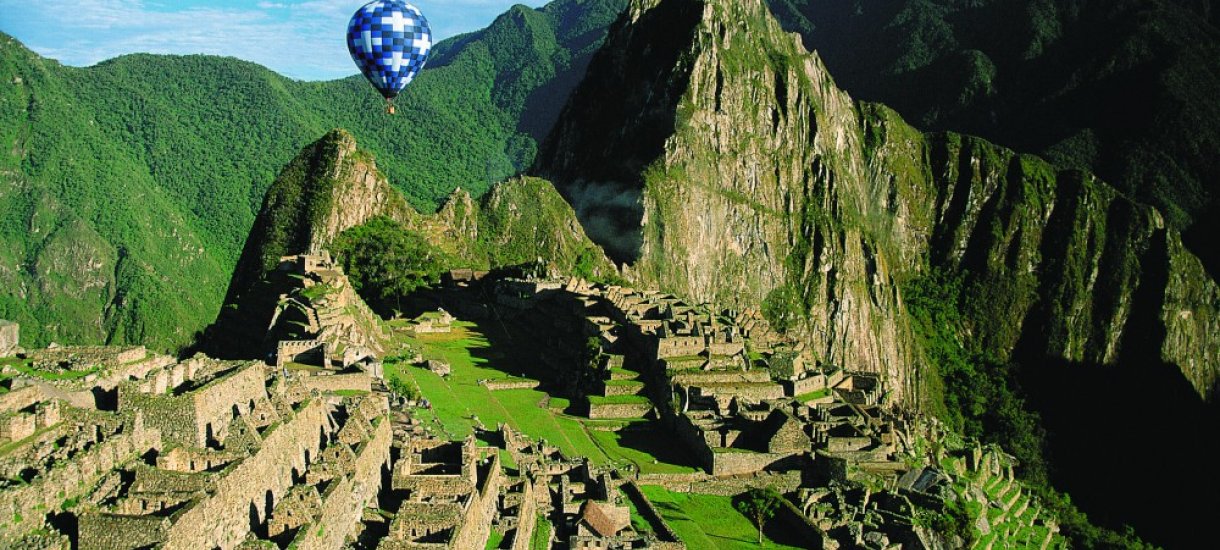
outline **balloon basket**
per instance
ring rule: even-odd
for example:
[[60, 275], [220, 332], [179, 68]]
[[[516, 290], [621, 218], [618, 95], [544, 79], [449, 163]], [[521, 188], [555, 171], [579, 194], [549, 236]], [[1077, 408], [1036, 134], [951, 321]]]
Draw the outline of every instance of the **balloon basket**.
[[396, 115], [396, 108], [392, 101], [388, 99], [386, 101], [386, 113], [389, 115]]

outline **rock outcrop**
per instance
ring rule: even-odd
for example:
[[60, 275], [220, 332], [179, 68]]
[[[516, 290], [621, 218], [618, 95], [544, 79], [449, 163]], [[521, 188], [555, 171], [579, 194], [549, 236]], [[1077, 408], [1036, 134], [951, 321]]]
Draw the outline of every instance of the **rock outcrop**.
[[960, 274], [967, 282], [965, 339], [995, 356], [1112, 364], [1128, 358], [1176, 363], [1202, 397], [1215, 394], [1220, 334], [1215, 325], [1220, 291], [1153, 208], [1133, 202], [1086, 173], [1058, 171], [1038, 158], [1018, 155], [983, 141], [951, 134], [922, 134], [885, 107], [856, 103], [836, 86], [818, 57], [805, 51], [798, 36], [785, 33], [760, 0], [635, 0], [614, 27], [539, 155], [533, 172], [552, 180], [574, 206], [590, 234], [610, 251], [632, 279], [700, 300], [743, 305], [767, 302], [772, 310], [798, 310], [805, 321], [796, 329], [823, 361], [883, 373], [908, 403], [918, 394], [921, 350], [913, 337], [902, 298], [901, 285], [934, 269]]
[[[355, 139], [344, 130], [334, 130], [303, 150], [280, 174], [268, 191], [229, 287], [224, 308], [205, 336], [204, 347], [212, 356], [232, 358], [263, 358], [274, 349], [276, 341], [298, 337], [291, 327], [301, 327], [312, 338], [327, 332], [327, 323], [311, 318], [306, 310], [317, 310], [311, 302], [288, 308], [302, 290], [301, 274], [291, 266], [301, 262], [300, 256], [322, 257], [341, 233], [381, 216], [398, 222], [455, 258], [454, 268], [490, 269], [545, 261], [560, 272], [592, 277], [617, 276], [617, 269], [585, 234], [573, 211], [549, 182], [535, 178], [519, 178], [498, 184], [479, 202], [458, 188], [436, 214], [424, 215], [414, 210], [378, 170], [371, 156], [358, 148]], [[359, 337], [345, 339], [350, 344], [377, 350], [375, 318], [339, 273], [340, 283], [319, 286], [336, 291], [329, 301], [358, 312], [331, 325], [361, 333]], [[282, 315], [300, 310], [299, 318]]]
[[376, 216], [385, 216], [411, 225], [419, 216], [378, 171], [371, 157], [358, 149], [354, 137], [342, 130], [334, 130], [303, 150], [279, 175], [268, 191], [230, 283], [225, 303], [216, 323], [208, 329], [205, 344], [210, 354], [220, 357], [261, 357], [269, 351], [264, 338], [278, 310], [278, 297], [297, 286], [286, 274], [275, 271], [284, 257], [306, 254], [320, 254], [342, 231], [361, 224]]
[[489, 268], [530, 264], [541, 261], [554, 267], [560, 272], [598, 278], [617, 275], [617, 270], [599, 247], [588, 238], [572, 209], [557, 192], [551, 182], [531, 177], [522, 177], [498, 184], [477, 203], [463, 190], [456, 190], [434, 218], [446, 229], [445, 238], [433, 240], [443, 244], [447, 242], [472, 264]]

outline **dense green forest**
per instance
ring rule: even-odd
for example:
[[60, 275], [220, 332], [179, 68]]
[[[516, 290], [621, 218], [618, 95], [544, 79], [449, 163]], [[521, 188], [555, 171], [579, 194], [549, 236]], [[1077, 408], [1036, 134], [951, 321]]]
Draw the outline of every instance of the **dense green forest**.
[[[863, 1], [767, 0], [779, 19], [823, 58], [837, 83], [859, 100], [882, 102], [898, 110], [908, 121], [925, 130], [949, 130], [977, 135], [1022, 152], [1038, 153], [1060, 166], [1089, 169], [1129, 196], [1155, 206], [1179, 229], [1194, 229], [1187, 237], [1207, 235], [1205, 228], [1214, 228], [1220, 177], [1220, 105], [1215, 99], [1220, 90], [1220, 34], [1210, 0], [949, 0]], [[1187, 242], [1215, 274], [1220, 250], [1197, 237]]]
[[[28, 343], [142, 341], [164, 349], [181, 345], [213, 318], [266, 186], [299, 149], [333, 127], [348, 128], [379, 160], [379, 166], [418, 209], [430, 210], [458, 185], [479, 195], [495, 182], [525, 169], [625, 0], [560, 0], [536, 11], [517, 5], [484, 30], [439, 43], [428, 67], [402, 97], [400, 117], [385, 117], [377, 94], [358, 76], [331, 82], [297, 82], [240, 60], [202, 56], [129, 55], [80, 70], [41, 58], [6, 36], [0, 39], [0, 137], [8, 154], [1, 155], [0, 285], [17, 290], [0, 295], [0, 315], [23, 323]], [[1220, 111], [1213, 98], [1220, 89], [1215, 15], [1208, 0], [1124, 0], [1117, 2], [1027, 0], [914, 0], [899, 2], [767, 0], [778, 17], [823, 57], [838, 83], [858, 98], [891, 104], [919, 127], [975, 133], [1020, 150], [1036, 151], [1061, 164], [1091, 168], [1127, 193], [1158, 206], [1173, 225], [1189, 230], [1194, 249], [1215, 272], [1218, 252], [1203, 239], [1216, 224], [1214, 187], [1220, 179]]]
[[928, 376], [923, 398], [925, 409], [941, 419], [954, 431], [983, 442], [1000, 445], [1017, 459], [1019, 476], [1058, 517], [1063, 534], [1082, 548], [1142, 548], [1147, 546], [1129, 525], [1120, 531], [1100, 526], [1089, 519], [1064, 492], [1053, 484], [1050, 445], [1042, 417], [1029, 400], [1021, 382], [1021, 364], [1001, 361], [977, 346], [969, 346], [961, 336], [963, 321], [960, 312], [980, 299], [964, 289], [962, 277], [940, 270], [933, 270], [903, 286], [903, 294], [927, 363], [938, 371]]
[[333, 127], [347, 128], [379, 159], [379, 166], [417, 208], [430, 212], [458, 185], [477, 194], [530, 165], [539, 140], [549, 131], [567, 94], [583, 75], [588, 59], [627, 0], [561, 0], [539, 10], [516, 6], [483, 30], [439, 43], [427, 68], [399, 100], [399, 117], [386, 117], [378, 94], [359, 76], [331, 82], [295, 82], [249, 62], [206, 56], [128, 55], [85, 68], [66, 67], [34, 54], [12, 38], [0, 34], [0, 171], [0, 316], [21, 322], [25, 345], [43, 345], [49, 342], [140, 342], [162, 350], [182, 346], [216, 316], [231, 273], [268, 184], [297, 151]]

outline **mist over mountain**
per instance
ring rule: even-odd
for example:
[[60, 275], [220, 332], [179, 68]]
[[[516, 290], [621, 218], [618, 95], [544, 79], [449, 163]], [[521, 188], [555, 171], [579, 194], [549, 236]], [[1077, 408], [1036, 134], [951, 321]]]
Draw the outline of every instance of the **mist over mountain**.
[[[515, 6], [484, 30], [438, 43], [429, 66], [399, 101], [400, 117], [385, 117], [379, 98], [360, 77], [321, 83], [296, 82], [244, 61], [203, 56], [128, 55], [84, 69], [59, 66], [0, 34], [0, 317], [21, 322], [23, 343], [136, 343], [171, 351], [193, 344], [217, 357], [264, 358], [277, 342], [297, 337], [276, 323], [297, 283], [278, 269], [283, 257], [332, 251], [360, 294], [362, 323], [401, 312], [403, 298], [451, 268], [475, 271], [544, 266], [559, 274], [636, 287], [649, 295], [755, 314], [761, 324], [795, 342], [811, 366], [867, 373], [885, 382], [885, 400], [901, 410], [935, 419], [948, 432], [999, 446], [1016, 456], [1015, 474], [1058, 516], [1065, 536], [1083, 547], [1123, 546], [1139, 537], [1156, 544], [1186, 547], [1194, 538], [1180, 524], [1204, 524], [1216, 501], [1217, 473], [1182, 466], [1209, 455], [1220, 420], [1220, 300], [1214, 239], [1220, 134], [1220, 51], [1214, 10], [1208, 0], [814, 2], [810, 0], [559, 0], [538, 10]], [[1187, 485], [1202, 495], [1202, 507], [1167, 507]]]

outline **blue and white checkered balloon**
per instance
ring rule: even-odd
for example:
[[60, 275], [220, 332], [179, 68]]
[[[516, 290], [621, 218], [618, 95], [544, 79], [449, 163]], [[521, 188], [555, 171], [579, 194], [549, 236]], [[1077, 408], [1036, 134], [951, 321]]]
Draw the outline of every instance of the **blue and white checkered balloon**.
[[350, 54], [364, 75], [387, 100], [394, 98], [411, 82], [427, 62], [432, 45], [432, 34], [428, 22], [418, 8], [401, 0], [375, 0], [361, 7], [353, 16], [348, 26], [347, 41]]

